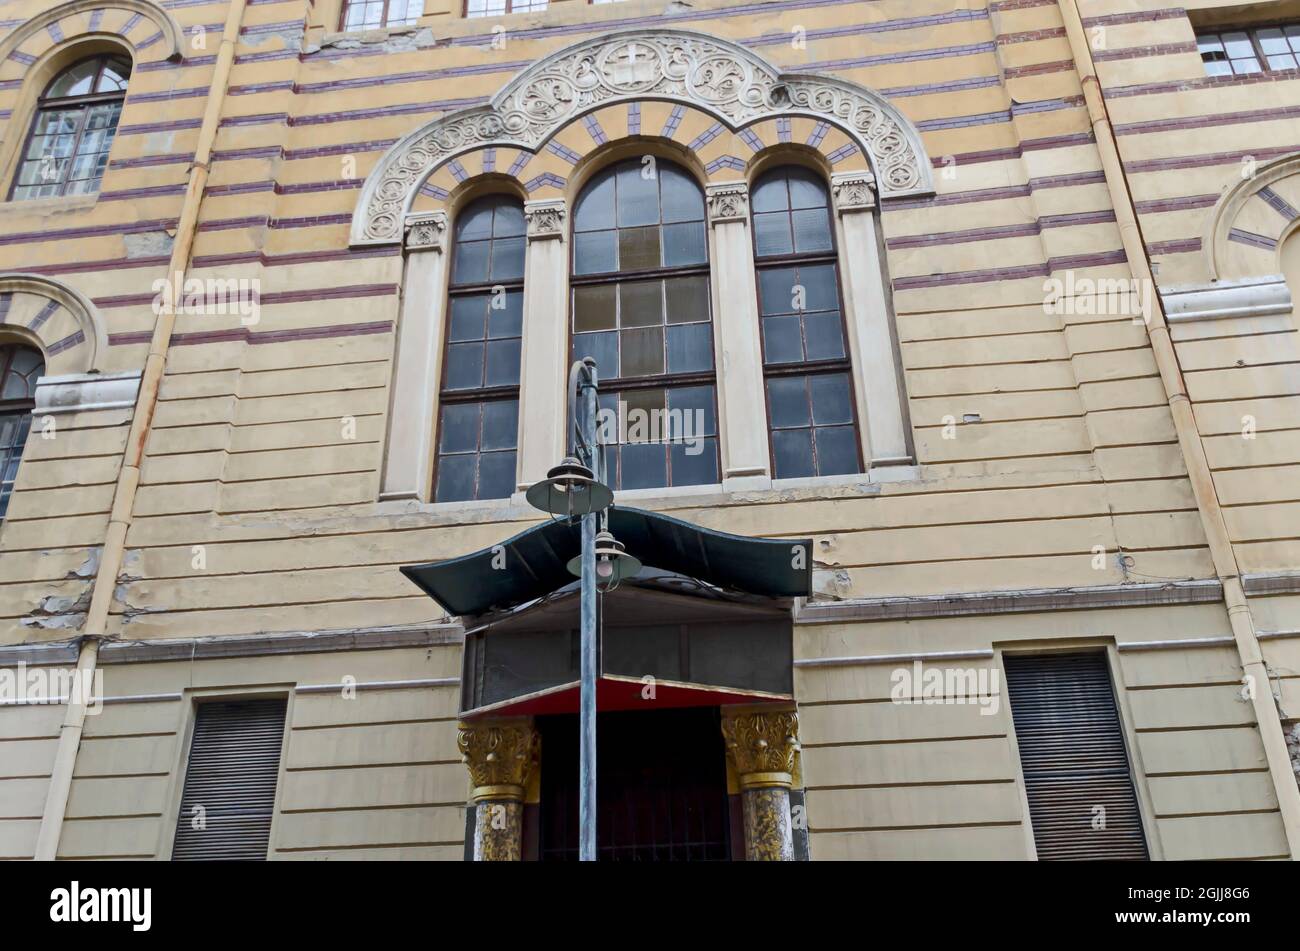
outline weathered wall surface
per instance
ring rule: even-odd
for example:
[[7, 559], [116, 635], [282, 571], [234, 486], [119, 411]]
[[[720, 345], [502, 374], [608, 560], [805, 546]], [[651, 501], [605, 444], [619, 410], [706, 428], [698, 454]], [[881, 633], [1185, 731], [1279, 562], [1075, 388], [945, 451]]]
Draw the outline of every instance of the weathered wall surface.
[[[829, 74], [877, 90], [918, 129], [934, 173], [936, 195], [883, 201], [878, 217], [917, 465], [827, 485], [637, 494], [635, 503], [734, 533], [816, 538], [820, 597], [842, 600], [1187, 581], [1216, 575], [1143, 324], [1086, 302], [1045, 309], [1045, 282], [1131, 278], [1059, 10], [1053, 0], [670, 4], [649, 0], [592, 6], [565, 0], [538, 14], [466, 21], [443, 0], [429, 0], [419, 29], [388, 37], [331, 37], [337, 5], [261, 1], [246, 10], [193, 255], [193, 276], [260, 281], [260, 318], [181, 315], [168, 357], [107, 634], [123, 641], [434, 626], [443, 616], [396, 568], [485, 548], [535, 520], [526, 505], [379, 503], [403, 276], [400, 248], [349, 248], [349, 229], [365, 177], [392, 143], [437, 116], [484, 101], [540, 56], [616, 29], [690, 28], [739, 43], [784, 70]], [[1288, 850], [1222, 603], [1009, 615], [797, 624], [795, 650], [812, 846], [815, 857], [1027, 857], [1031, 845], [1007, 707], [987, 718], [970, 706], [898, 707], [888, 703], [888, 662], [798, 667], [804, 659], [985, 651], [1038, 643], [1109, 645], [1154, 853], [1170, 858], [1276, 857]], [[192, 699], [212, 689], [273, 688], [293, 693], [273, 851], [277, 857], [461, 857], [466, 783], [454, 746], [455, 691], [441, 688], [375, 689], [353, 704], [297, 685], [457, 677], [459, 646], [106, 666], [108, 696], [176, 694], [173, 700], [108, 704], [82, 740], [59, 854], [66, 857], [166, 855]], [[95, 201], [0, 204], [0, 271], [36, 272], [63, 281], [94, 302], [108, 333], [103, 372], [140, 370], [202, 114], [225, 3], [164, 2], [184, 33], [181, 61], [138, 59], [103, 189]], [[1223, 189], [1238, 180], [1236, 150], [1203, 134], [1222, 121], [1262, 148], [1294, 151], [1293, 122], [1253, 113], [1296, 105], [1295, 81], [1235, 86], [1204, 82], [1184, 11], [1100, 0], [1082, 5], [1087, 26], [1105, 26], [1106, 48], [1095, 55], [1160, 288], [1209, 280], [1196, 235]], [[1185, 324], [1174, 332], [1244, 572], [1294, 571], [1294, 329], [1290, 315]], [[79, 633], [131, 416], [120, 408], [61, 418], [56, 439], [32, 438], [0, 537], [0, 643], [61, 642]], [[455, 209], [467, 181], [507, 171], [529, 199], [574, 198], [574, 162], [603, 148], [587, 125], [575, 121], [535, 157], [497, 148], [435, 171], [414, 210]], [[44, 707], [0, 710], [0, 739], [19, 752], [0, 759], [1, 855], [31, 855], [60, 720]], [[757, 150], [696, 112], [645, 102], [640, 134], [682, 147], [710, 182], [747, 178]], [[764, 149], [803, 144], [835, 172], [867, 166], [843, 133], [800, 118], [785, 135], [772, 121], [754, 127]], [[32, 95], [23, 60], [0, 64], [5, 148], [24, 134]], [[1297, 708], [1293, 638], [1265, 642], [1286, 702]], [[1295, 628], [1293, 599], [1281, 593], [1258, 608], [1260, 628], [1283, 635]], [[611, 143], [633, 132], [623, 106], [598, 111], [597, 126]], [[49, 5], [25, 0], [2, 8], [10, 29]], [[58, 44], [43, 30], [21, 46], [39, 60]], [[1259, 420], [1256, 440], [1239, 439], [1245, 413]], [[142, 21], [126, 34], [139, 45], [156, 30]], [[105, 29], [132, 16], [105, 4]]]

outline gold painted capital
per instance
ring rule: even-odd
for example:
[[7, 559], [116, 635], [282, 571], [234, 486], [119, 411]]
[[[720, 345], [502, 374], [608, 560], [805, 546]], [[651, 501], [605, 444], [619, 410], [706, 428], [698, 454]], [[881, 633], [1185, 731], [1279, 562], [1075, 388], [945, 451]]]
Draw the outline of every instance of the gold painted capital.
[[728, 709], [724, 707], [721, 726], [729, 757], [742, 789], [769, 787], [791, 788], [799, 749], [797, 712], [793, 709], [747, 707]]
[[460, 722], [456, 744], [469, 771], [474, 789], [472, 795], [473, 801], [504, 800], [522, 800], [529, 776], [536, 767], [539, 758], [540, 736], [528, 718]]

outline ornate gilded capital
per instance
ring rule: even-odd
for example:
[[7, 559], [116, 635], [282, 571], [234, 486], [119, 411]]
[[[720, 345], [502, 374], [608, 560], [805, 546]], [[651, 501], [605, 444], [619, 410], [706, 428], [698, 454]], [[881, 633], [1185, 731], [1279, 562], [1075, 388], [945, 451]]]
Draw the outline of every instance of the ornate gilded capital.
[[747, 183], [740, 181], [706, 185], [706, 196], [710, 222], [716, 222], [738, 220], [745, 220], [748, 215], [749, 193]]
[[562, 237], [564, 232], [566, 212], [565, 203], [562, 199], [553, 199], [525, 202], [524, 213], [528, 240], [556, 239]]
[[539, 758], [540, 736], [528, 718], [486, 720], [459, 724], [457, 746], [469, 771], [474, 788], [472, 796], [475, 802], [486, 800], [522, 800], [526, 783]]
[[799, 749], [797, 713], [793, 709], [746, 707], [723, 710], [721, 727], [729, 756], [743, 790], [769, 786], [791, 787]]
[[408, 215], [406, 219], [405, 246], [408, 250], [431, 250], [444, 252], [447, 227], [447, 215], [443, 210], [433, 212]]
[[833, 173], [831, 177], [831, 185], [834, 202], [837, 212], [841, 214], [852, 211], [870, 211], [876, 207], [875, 178], [870, 171], [856, 171], [858, 172]]

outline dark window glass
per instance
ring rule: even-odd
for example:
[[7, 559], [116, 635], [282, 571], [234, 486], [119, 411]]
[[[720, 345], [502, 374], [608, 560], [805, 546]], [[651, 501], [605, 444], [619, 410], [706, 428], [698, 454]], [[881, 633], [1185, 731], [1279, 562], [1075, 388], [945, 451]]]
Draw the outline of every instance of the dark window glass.
[[5, 516], [30, 428], [37, 379], [44, 371], [44, 362], [41, 353], [32, 348], [16, 345], [0, 346], [0, 519]]
[[523, 274], [525, 229], [521, 203], [505, 196], [491, 196], [473, 202], [458, 215], [453, 240], [446, 343], [442, 381], [434, 496], [436, 501], [458, 501], [507, 497], [514, 492], [522, 331]]
[[762, 340], [774, 478], [791, 478], [861, 472], [851, 381], [851, 370], [842, 313], [829, 193], [821, 179], [805, 168], [791, 166], [769, 171], [755, 183], [751, 200]]
[[596, 361], [602, 388], [602, 436], [611, 446], [606, 452], [609, 482], [617, 489], [717, 483], [718, 473], [713, 343], [704, 196], [695, 180], [671, 162], [634, 159], [602, 169], [580, 192], [574, 210], [571, 353], [574, 360], [589, 356]]
[[104, 55], [80, 61], [54, 78], [38, 101], [37, 110], [13, 185], [12, 198], [17, 200], [98, 192], [115, 135], [131, 70], [131, 61], [122, 57]]

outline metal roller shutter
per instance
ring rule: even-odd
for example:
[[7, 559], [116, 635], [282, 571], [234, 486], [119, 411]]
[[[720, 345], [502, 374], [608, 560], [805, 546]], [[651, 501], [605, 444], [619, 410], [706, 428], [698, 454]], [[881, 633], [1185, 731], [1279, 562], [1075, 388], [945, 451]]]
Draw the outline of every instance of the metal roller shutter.
[[1039, 860], [1144, 859], [1149, 858], [1106, 656], [1094, 653], [1004, 657], [1008, 691]]
[[[202, 703], [198, 707], [172, 855], [172, 860], [264, 860], [267, 854], [286, 714], [286, 699]], [[196, 828], [195, 806], [202, 808], [202, 828]]]

